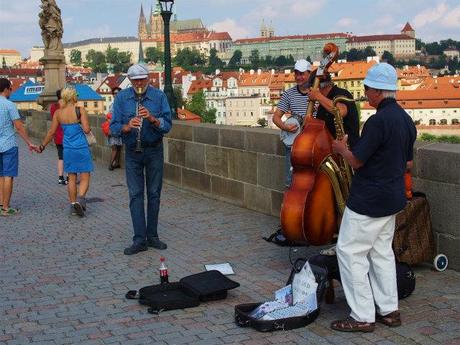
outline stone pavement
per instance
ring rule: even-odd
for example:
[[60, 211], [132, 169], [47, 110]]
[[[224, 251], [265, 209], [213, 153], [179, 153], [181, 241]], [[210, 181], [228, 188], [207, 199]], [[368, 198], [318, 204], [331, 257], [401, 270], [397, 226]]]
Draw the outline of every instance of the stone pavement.
[[[87, 217], [81, 219], [69, 216], [66, 188], [57, 184], [55, 169], [56, 150], [51, 145], [42, 155], [30, 154], [21, 143], [20, 152], [20, 176], [16, 179], [12, 205], [22, 208], [18, 216], [0, 218], [0, 344], [7, 344], [211, 344], [418, 344], [460, 344], [460, 274], [450, 270], [439, 274], [426, 265], [416, 267], [417, 285], [414, 294], [400, 303], [404, 326], [393, 329], [380, 325], [371, 334], [351, 334], [335, 332], [329, 328], [330, 321], [347, 315], [347, 307], [340, 288], [335, 305], [323, 305], [319, 318], [307, 327], [294, 330], [263, 333], [236, 326], [233, 319], [234, 305], [241, 303], [271, 300], [273, 291], [283, 286], [290, 272], [289, 249], [267, 243], [260, 238], [268, 235], [277, 227], [278, 219], [221, 202], [165, 185], [161, 205], [159, 234], [168, 244], [168, 250], [160, 252], [152, 249], [131, 257], [122, 255], [124, 247], [130, 244], [132, 233], [128, 208], [128, 199], [123, 170], [108, 171], [105, 164], [97, 163], [90, 187]], [[203, 271], [205, 263], [230, 262], [236, 274], [230, 277], [242, 284], [240, 288], [230, 291], [227, 300], [202, 303], [199, 307], [165, 312], [157, 316], [148, 314], [145, 307], [124, 298], [126, 291], [159, 282], [158, 270], [160, 253], [166, 257], [172, 282], [187, 275]], [[299, 248], [295, 256], [310, 255], [318, 251], [317, 247]]]

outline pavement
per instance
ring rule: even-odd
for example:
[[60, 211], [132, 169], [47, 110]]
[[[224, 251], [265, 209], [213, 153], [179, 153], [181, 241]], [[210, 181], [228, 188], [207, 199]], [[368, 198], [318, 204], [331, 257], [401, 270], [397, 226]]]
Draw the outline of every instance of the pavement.
[[[121, 344], [125, 345], [144, 344], [372, 344], [386, 345], [397, 344], [460, 344], [460, 273], [453, 271], [435, 272], [430, 265], [415, 266], [417, 284], [414, 293], [399, 303], [404, 325], [397, 328], [389, 328], [379, 324], [373, 333], [360, 334], [335, 332], [329, 328], [330, 322], [349, 315], [342, 289], [336, 288], [336, 304], [323, 304], [318, 319], [308, 326], [294, 330], [261, 333], [249, 328], [239, 328], [234, 321], [234, 305], [273, 300], [273, 292], [284, 285], [290, 273], [290, 258], [309, 256], [319, 251], [319, 247], [303, 247], [294, 252], [261, 240], [276, 229], [279, 219], [208, 198], [164, 184], [160, 214], [159, 235], [169, 246], [164, 252], [152, 249], [133, 256], [123, 256], [123, 249], [131, 243], [132, 232], [124, 170], [109, 171], [106, 164], [96, 163], [88, 196], [87, 217], [81, 218], [69, 215], [66, 187], [57, 184], [55, 147], [49, 146], [41, 155], [29, 153], [21, 142], [20, 147], [20, 174], [15, 181], [12, 206], [21, 208], [20, 214], [10, 217], [0, 217], [0, 344]], [[204, 270], [204, 264], [230, 262], [235, 272], [230, 278], [240, 283], [240, 287], [231, 291], [224, 300], [203, 303], [196, 308], [168, 311], [155, 315], [147, 313], [146, 307], [124, 297], [128, 290], [159, 283], [160, 255], [165, 256], [171, 282]]]

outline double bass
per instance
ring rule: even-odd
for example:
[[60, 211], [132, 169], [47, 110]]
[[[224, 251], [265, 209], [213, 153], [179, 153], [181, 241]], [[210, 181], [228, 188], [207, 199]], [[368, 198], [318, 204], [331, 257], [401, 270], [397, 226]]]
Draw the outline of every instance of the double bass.
[[[337, 189], [331, 178], [331, 169], [326, 169], [326, 162], [331, 161], [333, 139], [324, 121], [312, 117], [314, 102], [309, 101], [302, 131], [296, 138], [292, 146], [291, 163], [293, 169], [291, 186], [284, 194], [280, 213], [282, 231], [283, 235], [289, 240], [301, 243], [316, 245], [323, 245], [331, 242], [338, 229], [338, 218], [334, 188]], [[325, 56], [317, 70], [312, 89], [319, 89], [320, 82], [330, 66], [338, 57], [338, 47], [332, 43], [327, 43], [323, 50]]]

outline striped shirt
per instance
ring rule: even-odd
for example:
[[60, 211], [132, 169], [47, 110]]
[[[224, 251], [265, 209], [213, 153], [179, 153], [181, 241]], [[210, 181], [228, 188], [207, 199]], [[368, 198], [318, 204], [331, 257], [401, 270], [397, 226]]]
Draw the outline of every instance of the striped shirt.
[[15, 104], [7, 99], [3, 96], [0, 96], [0, 151], [1, 153], [5, 152], [14, 147], [17, 146], [13, 121], [21, 119]]
[[299, 115], [303, 118], [306, 114], [308, 103], [308, 95], [303, 94], [299, 91], [298, 86], [294, 86], [283, 93], [279, 102], [277, 106], [278, 109], [285, 113], [288, 112]]

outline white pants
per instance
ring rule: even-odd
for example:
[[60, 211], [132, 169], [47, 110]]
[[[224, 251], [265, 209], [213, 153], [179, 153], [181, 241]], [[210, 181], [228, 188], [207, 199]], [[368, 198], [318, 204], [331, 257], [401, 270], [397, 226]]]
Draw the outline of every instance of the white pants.
[[342, 284], [347, 302], [351, 310], [350, 316], [361, 322], [375, 322], [375, 306], [379, 315], [385, 315], [398, 309], [398, 300], [395, 261], [392, 245], [395, 227], [396, 215], [374, 218], [359, 214], [345, 207], [338, 238], [337, 247], [337, 254]]

